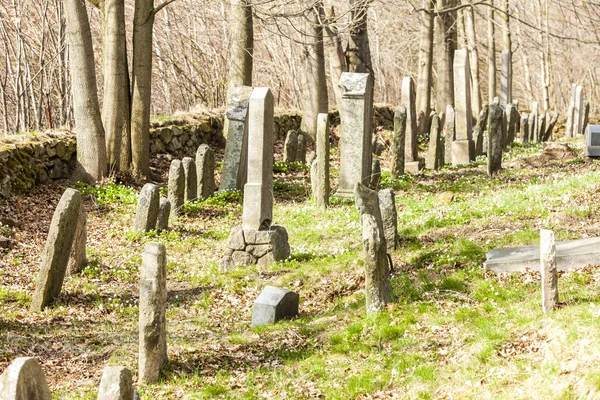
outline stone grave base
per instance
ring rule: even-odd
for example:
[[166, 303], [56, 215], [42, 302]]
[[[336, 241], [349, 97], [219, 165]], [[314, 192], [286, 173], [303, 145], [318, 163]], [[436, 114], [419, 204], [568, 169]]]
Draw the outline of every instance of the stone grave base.
[[425, 166], [425, 162], [424, 159], [418, 159], [417, 161], [407, 162], [405, 164], [405, 173], [416, 174], [423, 170]]
[[266, 266], [275, 261], [282, 261], [287, 259], [290, 255], [290, 249], [287, 230], [281, 226], [272, 226], [267, 230], [246, 230], [239, 226], [233, 228], [227, 241], [225, 252], [225, 257], [219, 261], [219, 265], [222, 270], [229, 270], [239, 266], [248, 266], [254, 264], [261, 266]]
[[[494, 250], [487, 253], [484, 268], [497, 272], [523, 272], [528, 268], [535, 271], [540, 271], [540, 249], [539, 245], [527, 246]], [[589, 264], [594, 265], [600, 265], [600, 238], [589, 238], [579, 240], [559, 242], [556, 243], [556, 263], [558, 271], [567, 271], [571, 269], [583, 267]]]
[[472, 143], [470, 140], [456, 140], [452, 142], [452, 165], [455, 166], [464, 164], [465, 165], [470, 163], [471, 159], [470, 154]]

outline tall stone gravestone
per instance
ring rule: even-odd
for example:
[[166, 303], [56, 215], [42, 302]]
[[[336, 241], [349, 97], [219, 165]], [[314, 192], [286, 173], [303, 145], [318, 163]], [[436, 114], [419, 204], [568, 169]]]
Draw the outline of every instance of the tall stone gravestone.
[[196, 154], [197, 187], [197, 194], [200, 199], [206, 199], [214, 194], [215, 186], [214, 174], [215, 164], [214, 152], [207, 144], [203, 144], [198, 147]]
[[144, 250], [140, 272], [139, 322], [139, 378], [142, 383], [153, 383], [158, 380], [162, 366], [167, 361], [166, 332], [166, 306], [167, 302], [166, 275], [166, 251], [164, 245], [160, 243], [147, 243]]
[[[488, 115], [489, 108], [487, 104], [484, 104], [480, 112], [477, 123], [473, 132], [473, 136], [475, 141], [475, 156], [483, 155], [484, 151], [483, 145], [484, 139], [484, 133], [487, 129]], [[487, 151], [487, 149], [484, 150]]]
[[501, 54], [501, 80], [500, 103], [501, 107], [505, 109], [507, 105], [512, 104], [512, 95], [511, 91], [512, 87], [512, 53], [508, 50], [504, 50]]
[[524, 111], [521, 115], [520, 129], [519, 138], [520, 142], [524, 144], [529, 142], [529, 128], [528, 119], [529, 121], [528, 114]]
[[21, 357], [15, 359], [7, 368], [0, 377], [0, 400], [51, 400], [52, 397], [46, 379], [37, 359], [30, 357]]
[[335, 196], [352, 198], [355, 184], [359, 182], [368, 185], [371, 173], [372, 158], [371, 145], [372, 131], [373, 87], [371, 74], [347, 73], [341, 74], [340, 85], [343, 89], [343, 111], [341, 117], [342, 132], [340, 142], [340, 163], [339, 186]]
[[415, 88], [414, 81], [411, 77], [404, 77], [402, 83], [402, 105], [406, 108], [407, 112], [405, 139], [405, 172], [418, 173], [423, 167], [423, 161], [418, 159], [418, 149], [417, 145], [418, 135], [418, 126], [416, 108]]
[[63, 194], [55, 210], [42, 257], [42, 261], [35, 289], [30, 307], [30, 311], [41, 311], [60, 295], [75, 235], [82, 202], [80, 192], [69, 188]]
[[472, 122], [471, 99], [470, 76], [468, 53], [467, 49], [455, 50], [454, 65], [453, 63], [454, 73], [455, 120], [455, 139], [452, 145], [452, 165], [467, 164], [474, 159], [474, 146], [472, 140]]
[[533, 101], [531, 108], [531, 112], [529, 116], [529, 136], [530, 142], [534, 142], [536, 143], [539, 141], [537, 136], [539, 120], [538, 119], [538, 103]]
[[556, 249], [554, 236], [554, 232], [550, 230], [540, 229], [540, 254], [542, 290], [542, 304], [544, 313], [547, 313], [557, 308], [559, 299], [558, 288], [558, 274], [556, 262]]
[[184, 157], [181, 162], [183, 167], [185, 184], [184, 195], [184, 202], [190, 202], [194, 200], [198, 197], [197, 184], [197, 174], [195, 160], [190, 157]]
[[489, 111], [488, 134], [488, 148], [487, 155], [488, 161], [487, 168], [489, 176], [492, 176], [501, 169], [503, 146], [503, 135], [504, 113], [501, 107], [495, 104], [490, 106]]
[[185, 174], [181, 160], [176, 159], [171, 162], [169, 171], [168, 182], [168, 198], [171, 204], [170, 215], [170, 219], [176, 220], [183, 211], [185, 196]]
[[393, 178], [397, 178], [404, 175], [405, 161], [405, 140], [407, 125], [407, 108], [401, 105], [396, 108], [394, 116], [394, 135], [392, 145], [392, 168], [391, 173]]
[[221, 269], [229, 269], [239, 265], [247, 265], [255, 263], [262, 265], [266, 265], [273, 261], [280, 261], [289, 257], [290, 251], [287, 232], [284, 227], [272, 226], [273, 189], [274, 103], [273, 96], [269, 88], [255, 88], [250, 98], [248, 119], [249, 123], [248, 152], [248, 181], [244, 188], [244, 195], [242, 221], [242, 226], [233, 228], [226, 245], [226, 257], [220, 261]]
[[249, 98], [252, 92], [252, 87], [244, 86], [235, 86], [230, 90], [231, 96], [227, 107], [226, 116], [226, 129], [227, 139], [222, 169], [219, 191], [234, 190], [242, 190], [246, 181], [247, 155], [248, 138], [247, 137], [247, 122], [248, 104]]
[[378, 192], [380, 210], [387, 247], [387, 252], [390, 253], [397, 249], [399, 241], [397, 226], [397, 213], [394, 192], [390, 189], [385, 189]]
[[330, 154], [329, 131], [329, 122], [327, 113], [319, 113], [317, 119], [316, 148], [316, 158], [313, 162], [311, 168], [311, 176], [312, 192], [318, 207], [324, 209], [328, 207], [329, 201], [330, 184], [329, 177], [329, 158]]
[[431, 116], [431, 122], [429, 136], [430, 136], [429, 147], [426, 160], [426, 168], [431, 169], [438, 169], [442, 167], [444, 151], [443, 147], [443, 143], [440, 130], [439, 128], [440, 124], [440, 119], [437, 113], [433, 112]]

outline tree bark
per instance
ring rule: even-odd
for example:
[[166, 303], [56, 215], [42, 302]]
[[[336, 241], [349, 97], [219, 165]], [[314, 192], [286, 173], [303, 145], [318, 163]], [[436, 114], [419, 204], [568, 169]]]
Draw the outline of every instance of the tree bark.
[[367, 20], [367, 13], [370, 0], [350, 0], [351, 12], [351, 24], [347, 47], [345, 51], [345, 55], [348, 72], [367, 73], [374, 74], [372, 66], [368, 35]]
[[346, 70], [346, 64], [341, 39], [334, 24], [335, 14], [333, 6], [327, 6], [325, 10], [326, 17], [323, 32], [325, 44], [328, 54], [331, 80], [337, 108], [341, 114], [343, 108], [342, 101], [342, 90], [339, 85], [341, 74]]
[[93, 48], [89, 21], [84, 0], [64, 0], [67, 37], [69, 48], [73, 103], [77, 141], [77, 165], [74, 174], [74, 178], [89, 183], [93, 183], [103, 178], [106, 174], [107, 169], [105, 139], [105, 135], [101, 119], [97, 93]]
[[248, 0], [232, 0], [231, 5], [231, 17], [230, 21], [231, 33], [230, 66], [228, 74], [228, 88], [227, 99], [229, 99], [231, 87], [237, 85], [252, 86], [253, 56], [253, 26], [252, 7]]
[[416, 95], [417, 107], [418, 135], [423, 135], [427, 128], [427, 120], [430, 112], [431, 106], [432, 59], [433, 47], [433, 35], [434, 31], [433, 16], [433, 4], [432, 0], [423, 0], [422, 6], [426, 10], [422, 14], [422, 22], [420, 34], [418, 75], [417, 84], [417, 97]]
[[494, 14], [494, 0], [489, 0], [491, 7], [488, 8], [488, 98], [489, 98], [488, 102], [490, 105], [494, 103], [494, 99], [497, 95], [497, 90], [496, 75], [497, 71], [496, 66], [496, 58], [495, 41], [494, 34], [495, 36]]
[[[453, 66], [454, 52], [456, 48], [456, 31], [455, 27], [456, 19], [456, 12], [450, 12], [436, 15], [435, 20], [435, 27], [437, 40], [437, 55], [436, 59], [437, 71], [437, 110], [441, 111], [445, 111], [448, 105], [454, 107], [453, 76]], [[437, 0], [436, 5], [437, 10], [439, 11], [456, 6], [456, 0]]]
[[[467, 42], [469, 52], [471, 73], [472, 87], [471, 95], [472, 111], [474, 118], [478, 117], [481, 110], [481, 96], [479, 67], [477, 42], [475, 36], [474, 12], [473, 7], [468, 7], [465, 11], [465, 22]], [[470, 0], [471, 5], [474, 0]]]

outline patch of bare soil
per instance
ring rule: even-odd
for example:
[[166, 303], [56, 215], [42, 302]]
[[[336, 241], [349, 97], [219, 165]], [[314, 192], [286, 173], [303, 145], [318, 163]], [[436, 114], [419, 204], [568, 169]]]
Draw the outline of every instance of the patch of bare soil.
[[515, 168], [538, 167], [544, 167], [556, 162], [563, 163], [582, 157], [584, 155], [579, 151], [572, 149], [568, 144], [564, 143], [548, 142], [545, 146], [541, 154], [519, 159], [508, 163], [504, 166]]

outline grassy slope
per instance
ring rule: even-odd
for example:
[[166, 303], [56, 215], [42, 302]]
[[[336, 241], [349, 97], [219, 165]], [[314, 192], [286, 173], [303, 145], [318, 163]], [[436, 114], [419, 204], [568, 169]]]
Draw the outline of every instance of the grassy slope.
[[[533, 273], [499, 276], [481, 270], [486, 251], [499, 247], [537, 243], [539, 227], [554, 228], [558, 240], [600, 235], [600, 177], [598, 164], [553, 164], [540, 169], [506, 169], [495, 179], [487, 179], [481, 166], [440, 171], [402, 180], [383, 179], [383, 185], [396, 188], [401, 246], [393, 255], [395, 269], [392, 282], [398, 301], [377, 316], [366, 316], [364, 309], [360, 222], [354, 205], [337, 203], [326, 211], [317, 210], [308, 199], [307, 171], [277, 174], [275, 222], [288, 228], [293, 256], [285, 263], [220, 272], [216, 265], [229, 230], [241, 220], [241, 203], [235, 195], [186, 206], [187, 215], [168, 233], [135, 235], [129, 231], [135, 210], [135, 192], [119, 184], [86, 189], [89, 210], [89, 265], [81, 276], [70, 278], [56, 307], [38, 315], [27, 312], [37, 260], [18, 248], [4, 255], [0, 294], [0, 353], [4, 365], [17, 355], [39, 356], [57, 398], [94, 398], [103, 367], [108, 364], [123, 365], [137, 371], [137, 271], [144, 242], [159, 240], [166, 244], [169, 263], [168, 350], [170, 361], [160, 384], [139, 387], [142, 398], [306, 398], [323, 396], [330, 398], [576, 398], [587, 395], [596, 396], [600, 386], [597, 367], [600, 360], [599, 293], [600, 275], [594, 267], [564, 275], [559, 280], [562, 308], [545, 317], [540, 308], [539, 277]], [[250, 328], [252, 302], [266, 284], [286, 286], [301, 295], [301, 317], [264, 328]], [[26, 283], [8, 279], [11, 269], [28, 271]]]

